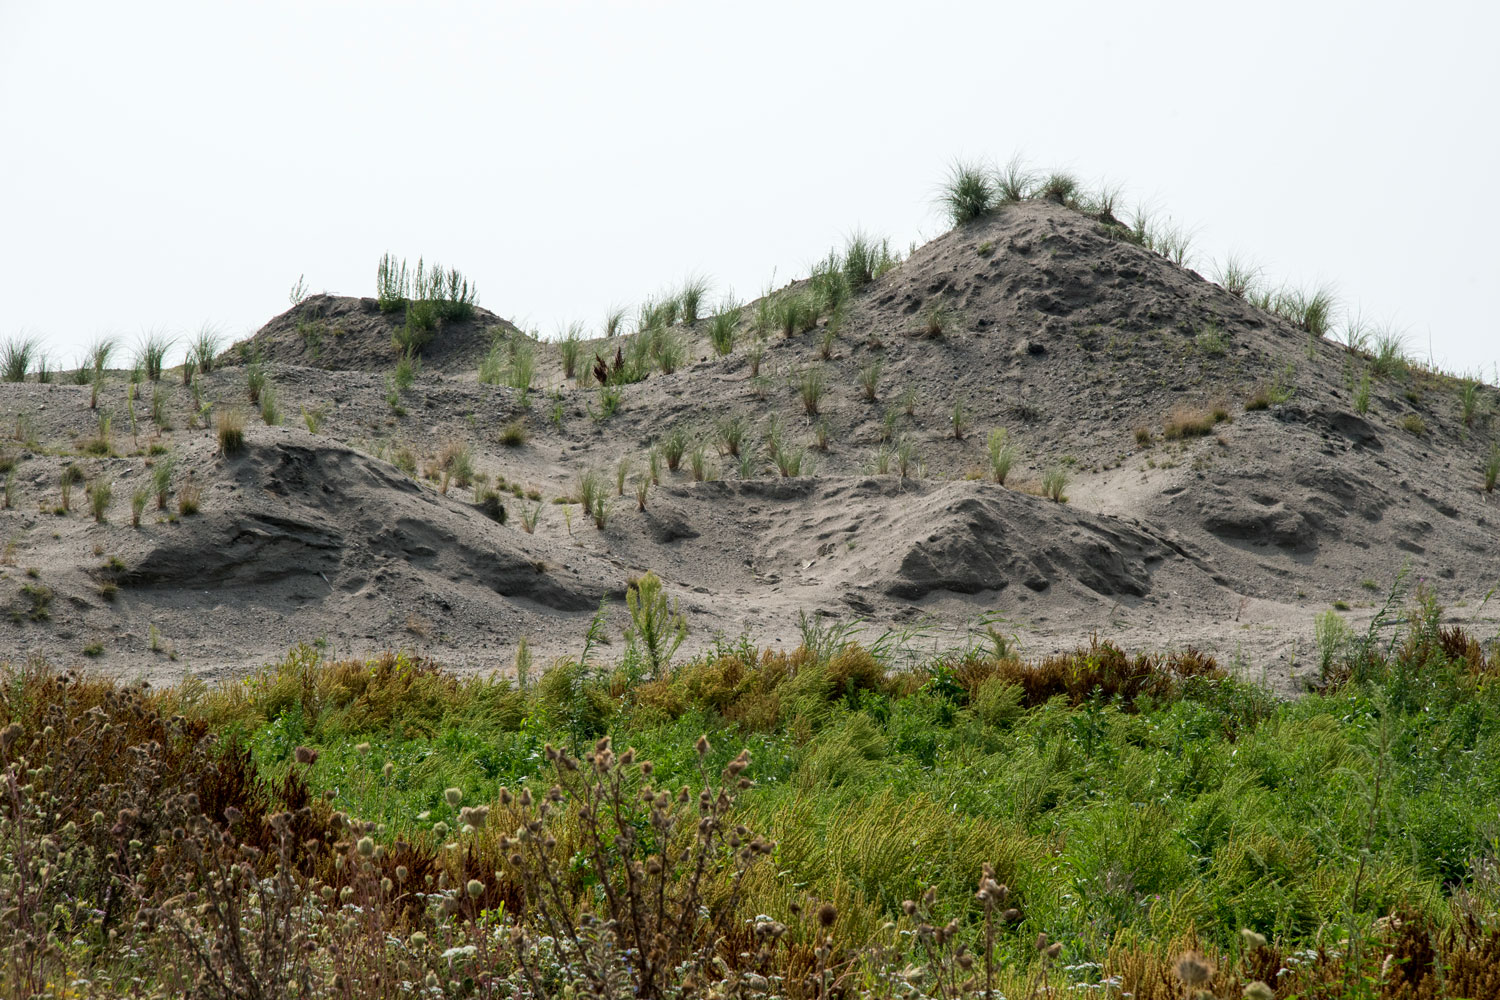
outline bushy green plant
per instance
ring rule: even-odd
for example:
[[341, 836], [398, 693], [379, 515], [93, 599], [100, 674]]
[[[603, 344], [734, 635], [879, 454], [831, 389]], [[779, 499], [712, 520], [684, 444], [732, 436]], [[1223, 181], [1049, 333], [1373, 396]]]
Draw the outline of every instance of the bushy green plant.
[[711, 319], [708, 331], [709, 340], [718, 356], [726, 356], [733, 352], [735, 332], [739, 322], [741, 310], [737, 305], [719, 310]]
[[40, 345], [35, 337], [9, 337], [0, 347], [0, 376], [7, 382], [19, 383], [24, 381], [35, 357], [40, 350]]
[[666, 670], [672, 657], [688, 634], [686, 621], [678, 608], [677, 602], [669, 600], [664, 593], [662, 582], [654, 572], [650, 571], [627, 587], [626, 600], [632, 623], [626, 634], [626, 642], [639, 650], [652, 676], [661, 676]]
[[957, 161], [950, 166], [949, 173], [940, 190], [939, 200], [945, 209], [953, 226], [960, 226], [990, 214], [1000, 202], [1000, 196], [990, 170], [975, 162]]
[[137, 367], [141, 369], [146, 379], [154, 382], [160, 380], [166, 355], [173, 343], [173, 338], [159, 331], [151, 331], [143, 334], [138, 342], [136, 358]]
[[700, 318], [702, 307], [711, 287], [707, 279], [699, 274], [687, 277], [676, 299], [679, 304], [681, 322], [693, 325]]

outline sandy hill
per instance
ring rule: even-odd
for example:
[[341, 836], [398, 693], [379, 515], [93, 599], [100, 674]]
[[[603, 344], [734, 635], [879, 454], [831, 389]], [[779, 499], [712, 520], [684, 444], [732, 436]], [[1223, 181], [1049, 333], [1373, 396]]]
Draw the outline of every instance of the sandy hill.
[[[524, 635], [542, 658], [577, 648], [591, 612], [635, 575], [654, 568], [688, 613], [695, 644], [747, 632], [754, 641], [795, 643], [798, 612], [861, 628], [919, 652], [972, 640], [991, 622], [1033, 651], [1070, 645], [1098, 630], [1140, 647], [1196, 644], [1284, 685], [1312, 668], [1312, 619], [1335, 604], [1362, 628], [1399, 572], [1431, 582], [1459, 618], [1492, 617], [1482, 600], [1500, 575], [1496, 496], [1483, 490], [1484, 467], [1496, 440], [1493, 392], [1406, 364], [1387, 364], [1308, 332], [1125, 238], [1089, 213], [1031, 200], [951, 231], [850, 293], [842, 307], [781, 329], [786, 303], [814, 295], [816, 277], [741, 309], [727, 356], [714, 350], [710, 320], [660, 316], [653, 332], [579, 344], [571, 378], [558, 343], [536, 343], [490, 312], [440, 326], [409, 388], [392, 382], [401, 312], [382, 313], [373, 299], [316, 296], [276, 318], [188, 389], [171, 376], [144, 388], [129, 432], [124, 372], [107, 377], [99, 405], [114, 414], [107, 456], [85, 384], [0, 384], [0, 404], [18, 423], [3, 451], [14, 472], [12, 506], [0, 514], [5, 550], [0, 649], [152, 676], [249, 669], [296, 641], [320, 639], [343, 651], [409, 646], [460, 668], [504, 667]], [[225, 457], [199, 412], [250, 414], [245, 452]], [[646, 378], [602, 390], [588, 374], [594, 361], [634, 355], [651, 367]], [[139, 529], [130, 527], [130, 495], [173, 461], [169, 506], [147, 502]], [[252, 371], [270, 383], [283, 422], [263, 424], [247, 397]], [[1002, 485], [993, 481], [988, 436], [1003, 427], [1013, 463]], [[96, 480], [114, 483], [106, 524], [93, 521], [83, 490]], [[577, 505], [589, 477], [606, 497], [597, 520]], [[60, 479], [70, 464], [84, 476], [62, 515]], [[640, 509], [635, 490], [656, 452], [659, 472]], [[200, 513], [178, 514], [182, 487], [201, 490]], [[499, 524], [484, 494], [498, 487], [507, 518]], [[530, 392], [509, 384], [534, 367]]]

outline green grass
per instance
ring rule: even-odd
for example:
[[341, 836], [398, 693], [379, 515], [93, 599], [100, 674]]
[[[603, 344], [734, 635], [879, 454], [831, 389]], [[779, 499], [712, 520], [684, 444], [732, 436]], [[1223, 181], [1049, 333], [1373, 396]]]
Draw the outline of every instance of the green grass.
[[692, 275], [686, 279], [676, 298], [679, 305], [680, 318], [683, 323], [694, 324], [701, 317], [702, 309], [711, 287], [707, 278], [699, 275]]
[[1310, 291], [1299, 289], [1284, 289], [1276, 293], [1271, 301], [1271, 311], [1285, 319], [1298, 328], [1316, 337], [1325, 337], [1332, 329], [1337, 299], [1333, 289], [1327, 286], [1320, 286]]
[[1003, 428], [994, 428], [988, 436], [986, 443], [991, 476], [995, 483], [1003, 485], [1014, 463], [1016, 454], [1014, 445], [1009, 442], [1007, 431]]
[[0, 347], [0, 378], [7, 382], [19, 383], [24, 381], [31, 368], [33, 361], [40, 351], [40, 343], [35, 337], [9, 337]]
[[995, 175], [994, 182], [998, 200], [1003, 203], [1016, 203], [1031, 197], [1035, 187], [1035, 179], [1032, 173], [1025, 168], [1022, 159], [1017, 154]]
[[957, 161], [950, 166], [948, 175], [940, 188], [938, 200], [947, 213], [950, 223], [955, 227], [967, 224], [990, 214], [1001, 203], [1001, 197], [991, 172], [981, 164], [970, 161]]
[[807, 415], [814, 416], [820, 412], [821, 403], [827, 387], [826, 375], [822, 366], [814, 366], [802, 371], [793, 383], [799, 395]]
[[1239, 298], [1244, 298], [1256, 289], [1262, 277], [1262, 268], [1247, 261], [1234, 254], [1229, 254], [1222, 264], [1215, 266], [1215, 281], [1226, 291]]
[[174, 339], [159, 331], [150, 331], [143, 334], [138, 341], [135, 360], [137, 366], [143, 373], [146, 379], [154, 382], [160, 380], [166, 355], [174, 343]]
[[[993, 622], [954, 646], [935, 645], [914, 665], [897, 653], [899, 639], [857, 625], [803, 618], [801, 645], [788, 652], [722, 640], [701, 655], [673, 657], [683, 631], [694, 627], [648, 573], [631, 583], [630, 629], [600, 647], [609, 630], [603, 611], [574, 649], [521, 688], [498, 676], [461, 678], [407, 654], [328, 662], [310, 645], [243, 680], [212, 688], [116, 689], [110, 681], [60, 678], [34, 663], [7, 668], [0, 711], [6, 749], [29, 745], [31, 794], [54, 794], [61, 806], [25, 829], [46, 832], [60, 849], [54, 864], [88, 859], [88, 811], [99, 807], [108, 828], [132, 792], [166, 801], [162, 788], [211, 789], [238, 814], [257, 801], [243, 832], [248, 847], [275, 810], [307, 805], [292, 852], [335, 814], [359, 819], [336, 869], [325, 847], [308, 872], [336, 887], [363, 883], [334, 873], [366, 856], [394, 881], [420, 871], [468, 890], [500, 919], [499, 900], [516, 900], [523, 871], [507, 859], [519, 809], [559, 782], [565, 792], [594, 770], [550, 764], [557, 753], [650, 762], [649, 783], [663, 789], [698, 788], [736, 761], [750, 780], [733, 801], [728, 828], [740, 824], [772, 843], [769, 862], [735, 881], [733, 866], [710, 865], [709, 899], [728, 900], [735, 884], [730, 925], [764, 914], [799, 928], [793, 905], [822, 913], [831, 951], [869, 957], [877, 978], [917, 970], [952, 953], [926, 952], [915, 924], [952, 925], [951, 933], [976, 952], [989, 934], [1007, 996], [1046, 970], [1055, 989], [1118, 977], [1117, 989], [1160, 1000], [1183, 994], [1169, 971], [1179, 952], [1194, 947], [1207, 953], [1228, 978], [1215, 990], [1236, 997], [1248, 981], [1277, 978], [1278, 996], [1366, 997], [1340, 988], [1377, 972], [1386, 953], [1429, 940], [1434, 951], [1404, 950], [1403, 976], [1450, 976], [1446, 995], [1482, 996], [1466, 969], [1498, 933], [1493, 863], [1493, 804], [1500, 796], [1500, 668], [1479, 642], [1442, 625], [1442, 610], [1421, 591], [1407, 612], [1366, 636], [1326, 612], [1317, 625], [1323, 685], [1293, 702], [1231, 677], [1195, 651], [1133, 656], [1099, 640], [1075, 652], [1018, 660]], [[379, 931], [380, 954], [405, 963], [433, 938], [432, 955], [469, 940], [471, 917], [435, 906]], [[86, 956], [93, 976], [191, 966], [188, 949], [141, 947], [149, 928], [101, 941]], [[600, 873], [571, 807], [543, 827], [558, 838], [555, 876], [566, 894], [597, 887]], [[131, 851], [182, 858], [168, 822], [130, 827]], [[982, 875], [1002, 884], [1010, 908], [997, 927], [973, 892]], [[81, 961], [69, 948], [45, 952], [56, 981], [72, 980]], [[172, 751], [158, 758], [161, 774], [128, 770], [153, 739]], [[510, 952], [500, 947], [486, 962], [491, 974], [504, 975]], [[368, 898], [360, 921], [382, 912], [393, 894]], [[69, 781], [96, 790], [69, 806]], [[359, 979], [365, 959], [351, 952], [345, 975]], [[1406, 931], [1371, 925], [1394, 912]], [[151, 878], [170, 877], [171, 865], [142, 866]]]
[[739, 323], [741, 311], [740, 306], [726, 306], [714, 314], [710, 321], [708, 335], [711, 344], [716, 354], [722, 357], [730, 354], [733, 350], [736, 330]]
[[222, 340], [213, 326], [204, 325], [190, 343], [188, 355], [188, 361], [200, 371], [206, 374], [213, 370]]
[[1043, 474], [1041, 485], [1043, 495], [1055, 502], [1066, 502], [1067, 498], [1065, 492], [1070, 480], [1068, 472], [1060, 465], [1054, 465]]

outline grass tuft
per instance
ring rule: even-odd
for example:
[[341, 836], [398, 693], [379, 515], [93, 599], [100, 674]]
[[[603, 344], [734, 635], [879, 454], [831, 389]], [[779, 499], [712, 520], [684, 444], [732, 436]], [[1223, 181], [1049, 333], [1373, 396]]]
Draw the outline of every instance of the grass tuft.
[[941, 186], [938, 200], [947, 212], [950, 223], [955, 227], [967, 224], [991, 214], [1000, 203], [1000, 195], [990, 171], [978, 163], [958, 160], [950, 166], [948, 176]]
[[[244, 429], [245, 423], [243, 414], [234, 408], [218, 411], [215, 420], [220, 454], [229, 458], [244, 452], [246, 442]], [[158, 490], [159, 501], [165, 497], [164, 490]], [[165, 463], [157, 468], [169, 467]], [[170, 470], [167, 474], [169, 480]]]

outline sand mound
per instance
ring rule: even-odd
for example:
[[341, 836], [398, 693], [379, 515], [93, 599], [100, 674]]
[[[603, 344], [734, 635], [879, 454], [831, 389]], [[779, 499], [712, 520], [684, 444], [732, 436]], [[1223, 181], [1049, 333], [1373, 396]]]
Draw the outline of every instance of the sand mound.
[[[266, 323], [244, 346], [245, 351], [256, 351], [263, 360], [325, 369], [381, 372], [390, 370], [400, 353], [392, 338], [405, 321], [404, 312], [382, 313], [375, 298], [356, 298], [316, 294]], [[423, 367], [438, 372], [472, 371], [486, 354], [497, 335], [514, 333], [516, 327], [485, 309], [477, 307], [472, 319], [444, 321], [422, 353]], [[225, 353], [223, 360], [230, 365], [242, 362], [244, 355], [239, 345]]]
[[[691, 618], [691, 649], [720, 633], [791, 644], [801, 611], [958, 643], [979, 615], [1000, 613], [1033, 653], [1072, 645], [1098, 630], [1133, 646], [1197, 644], [1284, 683], [1308, 657], [1313, 617], [1337, 601], [1360, 628], [1399, 572], [1436, 582], [1457, 616], [1495, 617], [1482, 600], [1500, 574], [1496, 497], [1480, 488], [1500, 400], [1489, 386], [1466, 412], [1459, 381], [1413, 367], [1373, 375], [1367, 357], [1297, 329], [1070, 209], [1042, 202], [1018, 205], [938, 238], [853, 296], [840, 329], [756, 335], [748, 306], [733, 354], [718, 357], [702, 323], [673, 327], [682, 363], [622, 389], [618, 411], [606, 416], [597, 390], [564, 377], [556, 347], [536, 345], [537, 391], [479, 384], [475, 368], [506, 323], [488, 312], [442, 328], [424, 353], [423, 374], [391, 404], [388, 381], [398, 316], [381, 315], [373, 300], [316, 296], [270, 322], [253, 338], [289, 425], [252, 424], [246, 457], [222, 460], [188, 390], [166, 381], [140, 398], [134, 435], [116, 413], [111, 457], [88, 453], [99, 422], [86, 386], [0, 384], [0, 409], [22, 416], [4, 457], [16, 464], [15, 507], [0, 514], [9, 543], [0, 642], [72, 663], [91, 647], [110, 671], [243, 670], [306, 638], [357, 651], [410, 645], [457, 667], [501, 666], [524, 635], [542, 658], [576, 650], [592, 610], [634, 575], [654, 568]], [[205, 489], [202, 514], [169, 519], [151, 509], [139, 531], [128, 528], [127, 496], [167, 453]], [[61, 473], [68, 464], [117, 489], [109, 524], [56, 513]], [[475, 489], [414, 476], [462, 445], [481, 481], [499, 486], [511, 517], [501, 526], [476, 507]], [[250, 411], [245, 368], [230, 363], [200, 380], [215, 409]], [[634, 490], [651, 450], [681, 432], [689, 451], [636, 508]], [[1016, 456], [1005, 487], [988, 482], [987, 434], [1004, 427]], [[611, 497], [602, 529], [577, 507], [581, 476], [592, 469]], [[770, 438], [804, 454], [815, 474], [780, 479], [765, 457]], [[746, 428], [739, 458], [730, 454], [714, 428], [729, 419]], [[1065, 505], [1039, 496], [1046, 474], [1067, 478]], [[51, 588], [50, 616], [32, 617], [30, 586]], [[822, 374], [822, 397], [806, 405], [805, 373]], [[914, 476], [896, 477], [891, 455], [904, 447]], [[875, 365], [880, 373], [873, 401], [859, 383]], [[124, 374], [114, 375], [105, 398], [124, 400]], [[1368, 404], [1355, 405], [1356, 388], [1370, 375]], [[693, 449], [709, 482], [692, 481]], [[585, 345], [610, 357], [625, 343]]]

